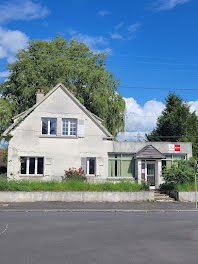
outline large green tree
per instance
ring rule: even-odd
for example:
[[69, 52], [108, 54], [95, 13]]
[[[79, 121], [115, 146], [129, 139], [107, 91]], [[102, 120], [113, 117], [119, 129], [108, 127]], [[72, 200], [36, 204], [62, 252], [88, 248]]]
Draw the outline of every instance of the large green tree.
[[179, 97], [173, 93], [170, 93], [166, 99], [166, 103], [165, 108], [162, 113], [160, 117], [158, 118], [156, 127], [150, 134], [146, 135], [148, 141], [166, 141], [175, 142], [179, 141], [186, 142], [192, 142], [193, 146], [193, 153], [195, 157], [198, 157], [198, 118], [195, 112], [190, 112], [190, 106]]
[[4, 130], [10, 125], [13, 112], [14, 103], [12, 103], [9, 101], [2, 98], [0, 98], [0, 142], [1, 140], [1, 135]]
[[83, 43], [73, 39], [68, 42], [59, 35], [50, 41], [35, 40], [30, 41], [28, 47], [19, 51], [16, 56], [16, 61], [6, 66], [10, 72], [9, 79], [0, 86], [3, 98], [15, 101], [15, 115], [25, 110], [35, 104], [35, 94], [38, 89], [43, 89], [45, 93], [49, 92], [57, 83], [62, 82], [80, 101], [86, 108], [104, 120], [104, 124], [111, 133], [116, 136], [118, 131], [123, 131], [125, 124], [125, 102], [119, 93], [118, 88], [119, 80], [115, 79], [113, 74], [107, 71], [106, 66], [106, 53], [94, 53]]

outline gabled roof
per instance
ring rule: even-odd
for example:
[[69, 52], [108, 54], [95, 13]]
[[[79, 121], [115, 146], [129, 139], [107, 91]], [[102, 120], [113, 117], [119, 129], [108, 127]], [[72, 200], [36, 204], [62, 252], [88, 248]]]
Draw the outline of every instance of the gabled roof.
[[135, 154], [134, 157], [138, 159], [138, 158], [149, 159], [162, 159], [166, 157], [159, 151], [154, 147], [152, 145], [148, 145], [144, 147], [141, 150]]
[[70, 98], [75, 104], [79, 106], [79, 107], [102, 131], [108, 138], [112, 138], [113, 140], [114, 136], [101, 124], [102, 120], [102, 119], [97, 116], [86, 109], [72, 93], [61, 83], [58, 84], [46, 94], [40, 102], [36, 104], [32, 107], [16, 116], [12, 119], [14, 119], [14, 123], [3, 133], [3, 136], [6, 136], [11, 130], [15, 128], [15, 127], [19, 121], [20, 120], [25, 118], [41, 104], [52, 94], [59, 88], [61, 88]]

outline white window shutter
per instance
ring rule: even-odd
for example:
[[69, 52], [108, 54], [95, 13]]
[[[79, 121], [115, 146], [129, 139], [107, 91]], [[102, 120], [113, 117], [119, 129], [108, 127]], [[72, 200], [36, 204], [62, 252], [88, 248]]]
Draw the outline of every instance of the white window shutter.
[[81, 166], [82, 170], [86, 173], [84, 174], [87, 174], [87, 158], [86, 157], [82, 157], [81, 160]]
[[99, 171], [99, 165], [96, 159], [96, 176], [99, 176], [100, 172]]
[[85, 137], [85, 120], [81, 119], [78, 119], [78, 136], [81, 137]]

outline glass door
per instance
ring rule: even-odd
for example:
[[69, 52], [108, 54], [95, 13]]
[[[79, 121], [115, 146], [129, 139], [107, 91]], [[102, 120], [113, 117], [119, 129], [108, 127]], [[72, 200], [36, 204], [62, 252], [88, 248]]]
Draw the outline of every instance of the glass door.
[[147, 163], [147, 182], [150, 183], [151, 186], [155, 186], [155, 163], [151, 162], [147, 162], [146, 165]]
[[153, 161], [148, 161], [142, 160], [141, 165], [141, 179], [143, 183], [144, 181], [149, 183], [151, 187], [152, 186], [155, 186], [155, 162]]

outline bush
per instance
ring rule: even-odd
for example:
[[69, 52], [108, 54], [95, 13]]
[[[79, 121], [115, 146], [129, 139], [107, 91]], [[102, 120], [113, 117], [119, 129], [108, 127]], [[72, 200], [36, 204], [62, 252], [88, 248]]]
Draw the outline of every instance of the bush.
[[69, 168], [69, 170], [65, 170], [65, 174], [63, 178], [62, 176], [62, 179], [63, 181], [68, 180], [74, 179], [75, 180], [80, 180], [85, 181], [86, 179], [85, 172], [81, 169], [83, 168], [79, 168], [78, 170], [74, 168]]
[[162, 174], [165, 181], [165, 185], [168, 185], [170, 188], [171, 186], [173, 187], [177, 184], [182, 184], [186, 182], [193, 182], [194, 178], [194, 171], [193, 164], [191, 161], [181, 160], [177, 160], [179, 161], [175, 161], [173, 165], [169, 169], [165, 169]]

